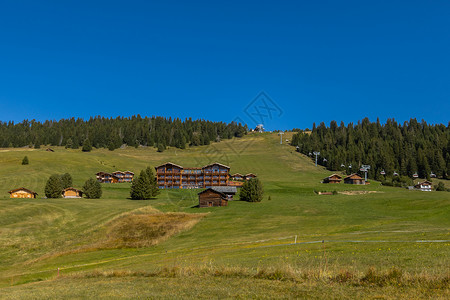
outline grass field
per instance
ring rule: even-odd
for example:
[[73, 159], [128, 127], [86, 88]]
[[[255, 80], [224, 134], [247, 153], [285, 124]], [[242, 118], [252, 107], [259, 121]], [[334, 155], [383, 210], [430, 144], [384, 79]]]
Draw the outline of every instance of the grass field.
[[[43, 149], [0, 149], [0, 298], [131, 298], [162, 297], [210, 298], [215, 297], [268, 298], [440, 298], [449, 298], [450, 234], [450, 192], [422, 192], [382, 186], [373, 180], [368, 186], [323, 185], [319, 181], [330, 173], [295, 151], [293, 147], [279, 144], [279, 135], [266, 133], [248, 135], [242, 138], [184, 150], [171, 149], [159, 154], [152, 148], [108, 150], [95, 150], [89, 153], [56, 147], [54, 152], [47, 152]], [[129, 200], [129, 184], [104, 184], [102, 199], [43, 199], [45, 182], [51, 174], [69, 172], [73, 178], [75, 187], [81, 188], [85, 180], [99, 171], [130, 170], [137, 173], [148, 165], [153, 166], [169, 161], [185, 166], [197, 166], [217, 161], [231, 166], [231, 173], [256, 173], [264, 184], [265, 194], [262, 203], [230, 202], [228, 207], [197, 209], [197, 190], [165, 190], [155, 199], [143, 201]], [[39, 199], [9, 199], [7, 191], [22, 185], [39, 193]], [[363, 191], [372, 193], [349, 195], [316, 195], [315, 191]], [[30, 159], [30, 165], [20, 165], [25, 154]]]

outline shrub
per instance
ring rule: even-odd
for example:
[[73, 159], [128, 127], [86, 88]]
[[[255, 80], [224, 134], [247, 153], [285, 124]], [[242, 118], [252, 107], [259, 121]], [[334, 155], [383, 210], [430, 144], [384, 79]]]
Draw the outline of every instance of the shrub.
[[83, 186], [83, 191], [86, 197], [87, 198], [92, 199], [96, 199], [100, 198], [102, 194], [102, 190], [101, 186], [99, 182], [92, 178], [89, 178], [85, 183]]
[[150, 166], [145, 169], [141, 171], [139, 176], [134, 179], [131, 186], [130, 193], [130, 197], [135, 200], [144, 200], [152, 198], [156, 196], [160, 192], [158, 188], [156, 179]]
[[84, 141], [83, 145], [82, 150], [84, 152], [90, 152], [92, 150], [92, 146], [90, 140], [88, 138]]
[[47, 198], [60, 198], [63, 189], [62, 187], [61, 178], [59, 175], [53, 174], [55, 175], [51, 175], [47, 181], [45, 188], [45, 194]]
[[26, 156], [25, 156], [22, 161], [22, 165], [28, 165], [29, 163], [28, 157]]
[[446, 191], [446, 190], [445, 186], [443, 182], [439, 182], [435, 189], [437, 191]]
[[253, 178], [245, 182], [242, 187], [240, 193], [240, 200], [250, 202], [261, 202], [263, 197], [263, 188], [262, 184], [258, 178]]
[[66, 173], [60, 176], [61, 180], [62, 189], [65, 189], [72, 186], [72, 178], [70, 174], [68, 173]]

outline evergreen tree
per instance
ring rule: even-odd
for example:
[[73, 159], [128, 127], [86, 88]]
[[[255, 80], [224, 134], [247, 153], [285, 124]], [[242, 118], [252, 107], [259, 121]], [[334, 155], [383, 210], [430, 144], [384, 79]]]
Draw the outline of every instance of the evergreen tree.
[[88, 137], [87, 140], [86, 138], [83, 144], [82, 151], [85, 152], [90, 152], [92, 150], [92, 146], [90, 141]]
[[72, 178], [70, 174], [68, 173], [64, 173], [66, 174], [61, 175], [61, 181], [62, 189], [65, 189], [69, 187], [72, 187]]
[[63, 190], [61, 182], [61, 178], [59, 175], [53, 174], [55, 175], [51, 175], [47, 181], [45, 188], [45, 194], [47, 198], [60, 198], [61, 196], [62, 190]]
[[254, 202], [261, 202], [263, 198], [263, 188], [262, 184], [258, 178], [253, 178], [243, 183], [240, 193], [240, 199], [241, 201]]
[[158, 188], [157, 179], [153, 172], [153, 170], [150, 166], [145, 169], [145, 172], [149, 180], [150, 188], [150, 196], [153, 198], [157, 196], [160, 192], [160, 189]]
[[150, 183], [150, 179], [147, 174], [145, 170], [142, 170], [139, 176], [133, 180], [130, 191], [130, 195], [131, 199], [136, 200], [143, 200], [150, 199], [152, 196], [152, 191]]
[[298, 147], [298, 151], [306, 155], [316, 150], [321, 153], [318, 163], [333, 171], [342, 170], [341, 165], [352, 165], [353, 169], [344, 169], [348, 172], [357, 171], [362, 164], [372, 165], [368, 177], [379, 177], [380, 172], [384, 170], [389, 176], [396, 172], [403, 176], [411, 176], [417, 172], [421, 178], [429, 178], [432, 170], [438, 177], [445, 178], [448, 174], [448, 158], [450, 151], [450, 126], [438, 125], [429, 125], [424, 121], [420, 123], [413, 119], [400, 125], [394, 120], [389, 118], [384, 126], [378, 120], [373, 124], [366, 118], [356, 124], [350, 123], [346, 126], [342, 123], [338, 128], [336, 122], [332, 121], [328, 128], [322, 123], [316, 127], [314, 123], [312, 132], [299, 131], [293, 136], [291, 145]]
[[101, 198], [102, 194], [102, 188], [100, 183], [96, 180], [92, 178], [89, 178], [85, 183], [83, 186], [83, 191], [85, 195], [86, 198], [91, 199], [96, 199]]
[[29, 164], [29, 160], [27, 156], [25, 156], [22, 161], [22, 165], [28, 165]]
[[445, 186], [443, 182], [439, 182], [435, 189], [437, 191], [446, 191], [446, 190]]
[[66, 143], [65, 147], [66, 149], [71, 148], [73, 148], [73, 142], [71, 138], [69, 138]]
[[166, 150], [166, 148], [162, 143], [158, 143], [157, 150], [157, 152], [162, 152]]

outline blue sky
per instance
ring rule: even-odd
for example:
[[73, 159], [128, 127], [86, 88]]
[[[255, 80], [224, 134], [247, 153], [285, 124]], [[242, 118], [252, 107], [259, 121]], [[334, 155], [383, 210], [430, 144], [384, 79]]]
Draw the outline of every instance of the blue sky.
[[[2, 0], [0, 4], [0, 120], [53, 119], [101, 115], [112, 117], [137, 114], [200, 118], [221, 121], [243, 120], [253, 127], [261, 118], [254, 118], [257, 108], [267, 129], [305, 128], [322, 121], [328, 124], [330, 120], [354, 122], [368, 116], [371, 120], [393, 118], [402, 122], [412, 117], [432, 123], [448, 123], [450, 106], [450, 1], [128, 1], [46, 1]], [[263, 91], [270, 99], [254, 99]]]

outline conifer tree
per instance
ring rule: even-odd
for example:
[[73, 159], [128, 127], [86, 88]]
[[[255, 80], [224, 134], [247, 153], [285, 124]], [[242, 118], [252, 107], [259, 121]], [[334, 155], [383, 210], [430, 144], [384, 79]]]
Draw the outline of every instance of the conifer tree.
[[45, 188], [45, 194], [47, 198], [60, 198], [61, 196], [62, 190], [63, 190], [61, 182], [61, 178], [59, 175], [53, 174], [55, 175], [51, 175], [47, 181]]
[[66, 174], [61, 175], [61, 181], [62, 189], [65, 189], [69, 187], [72, 187], [72, 178], [70, 174], [68, 173], [64, 173]]
[[258, 178], [253, 178], [243, 183], [240, 193], [240, 199], [241, 201], [254, 202], [261, 202], [263, 198], [263, 188], [262, 184]]
[[90, 141], [88, 137], [87, 140], [86, 138], [83, 144], [82, 151], [85, 152], [90, 152], [92, 150], [92, 146]]
[[131, 199], [136, 200], [143, 200], [150, 199], [152, 196], [152, 192], [150, 184], [150, 180], [145, 170], [142, 170], [139, 176], [133, 180], [130, 191], [130, 195]]
[[25, 156], [22, 161], [22, 165], [28, 165], [29, 164], [29, 160], [27, 156]]
[[101, 197], [102, 195], [102, 191], [101, 184], [96, 180], [92, 178], [89, 178], [85, 183], [83, 186], [83, 191], [86, 198], [93, 199], [97, 199]]
[[71, 138], [69, 138], [66, 143], [65, 147], [66, 149], [71, 148], [73, 148], [73, 142]]
[[150, 190], [150, 195], [152, 198], [157, 196], [160, 192], [159, 187], [158, 189], [157, 179], [154, 174], [153, 171], [153, 170], [149, 165], [145, 170], [145, 172], [149, 180]]

